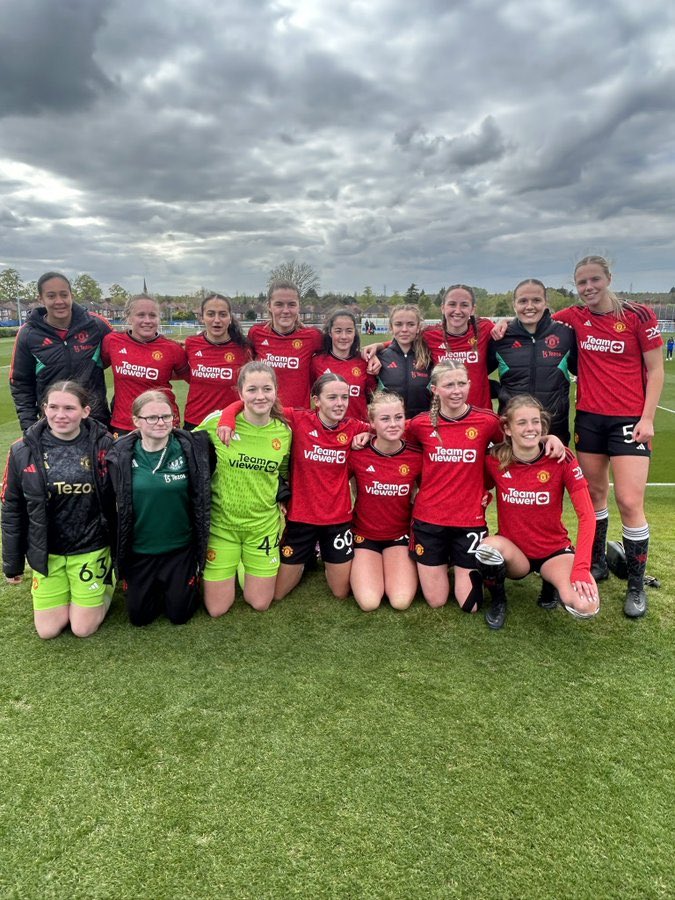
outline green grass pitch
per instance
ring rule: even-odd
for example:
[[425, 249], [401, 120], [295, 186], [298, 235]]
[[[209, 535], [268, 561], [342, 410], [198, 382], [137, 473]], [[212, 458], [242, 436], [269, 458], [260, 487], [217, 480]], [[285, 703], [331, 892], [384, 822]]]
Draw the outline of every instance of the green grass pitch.
[[[661, 578], [662, 588], [649, 591], [650, 611], [645, 620], [629, 621], [621, 613], [623, 583], [614, 578], [601, 586], [602, 608], [597, 620], [580, 624], [562, 611], [546, 612], [536, 607], [537, 578], [511, 586], [507, 627], [495, 633], [455, 608], [429, 610], [420, 598], [403, 614], [386, 607], [370, 615], [329, 597], [320, 570], [307, 577], [293, 595], [259, 615], [239, 601], [222, 620], [213, 621], [202, 611], [183, 628], [161, 621], [143, 630], [127, 625], [119, 592], [102, 630], [86, 641], [68, 635], [41, 643], [32, 629], [29, 585], [0, 587], [0, 702], [2, 761], [0, 768], [0, 896], [10, 898], [480, 898], [667, 898], [673, 895], [673, 643], [675, 622], [670, 564], [675, 546], [674, 486], [648, 488], [648, 514], [654, 538], [649, 570]], [[651, 482], [675, 482], [675, 414], [659, 411]], [[19, 434], [8, 390], [0, 393], [0, 451]], [[675, 364], [667, 364], [663, 406], [675, 411]], [[619, 538], [618, 518], [612, 510], [611, 537]], [[0, 365], [8, 362], [9, 348], [0, 341]]]

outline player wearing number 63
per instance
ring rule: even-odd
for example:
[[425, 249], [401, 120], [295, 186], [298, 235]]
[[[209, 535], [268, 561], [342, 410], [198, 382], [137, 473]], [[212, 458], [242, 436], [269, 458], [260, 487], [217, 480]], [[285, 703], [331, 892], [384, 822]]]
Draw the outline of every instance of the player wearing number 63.
[[106, 453], [113, 441], [104, 428], [89, 416], [91, 409], [87, 391], [76, 382], [60, 381], [51, 385], [44, 394], [43, 407], [44, 417], [27, 429], [23, 438], [13, 444], [8, 457], [2, 492], [2, 537], [3, 571], [9, 584], [21, 584], [26, 558], [33, 569], [32, 592], [35, 627], [40, 638], [55, 638], [69, 624], [75, 636], [86, 637], [96, 631], [109, 608], [113, 587], [110, 546], [114, 517], [114, 501], [106, 463]]

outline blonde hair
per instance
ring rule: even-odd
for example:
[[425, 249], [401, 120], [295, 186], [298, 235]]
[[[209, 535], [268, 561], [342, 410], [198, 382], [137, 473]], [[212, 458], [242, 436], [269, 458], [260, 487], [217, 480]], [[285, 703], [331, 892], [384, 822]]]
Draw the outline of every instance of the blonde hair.
[[432, 357], [428, 346], [422, 335], [422, 330], [424, 319], [420, 310], [416, 304], [403, 304], [394, 308], [391, 312], [389, 318], [390, 327], [393, 331], [393, 319], [396, 314], [400, 312], [409, 312], [414, 314], [416, 318], [418, 327], [418, 331], [412, 345], [413, 352], [415, 360], [415, 368], [419, 370], [425, 370], [432, 364]]
[[[603, 271], [607, 278], [611, 278], [611, 272], [608, 261], [604, 257], [597, 255], [591, 255], [583, 258], [575, 265], [574, 272], [575, 282], [576, 284], [576, 274], [579, 268], [586, 265], [598, 265]], [[620, 318], [624, 319], [624, 305], [614, 292], [608, 289], [607, 294], [610, 299], [612, 308], [612, 313]]]
[[[551, 417], [538, 400], [530, 395], [522, 394], [511, 398], [507, 404], [501, 417], [502, 428], [509, 427], [518, 410], [524, 408], [534, 408], [539, 410], [542, 428], [542, 438], [548, 434], [551, 422]], [[512, 463], [514, 456], [511, 436], [504, 431], [504, 438], [500, 443], [491, 448], [490, 453], [498, 460], [500, 470], [504, 470]]]
[[157, 300], [145, 293], [141, 293], [130, 297], [127, 301], [124, 308], [124, 314], [126, 319], [131, 314], [136, 303], [140, 301], [145, 300], [152, 302], [157, 308], [161, 312], [160, 306]]
[[373, 394], [367, 407], [367, 411], [369, 422], [373, 421], [378, 407], [387, 404], [400, 403], [405, 411], [405, 405], [404, 400], [397, 392], [382, 390], [376, 390]]
[[139, 417], [145, 405], [151, 402], [165, 403], [169, 408], [173, 416], [173, 411], [168, 396], [162, 390], [149, 390], [142, 393], [135, 398], [132, 404], [131, 412], [133, 417]]
[[[435, 387], [443, 376], [453, 371], [464, 370], [469, 380], [468, 369], [464, 363], [454, 360], [449, 360], [436, 364], [431, 372], [430, 381], [430, 385]], [[440, 398], [437, 393], [433, 392], [429, 413], [430, 418], [432, 425], [436, 428], [438, 421], [438, 416], [440, 412], [441, 402]]]

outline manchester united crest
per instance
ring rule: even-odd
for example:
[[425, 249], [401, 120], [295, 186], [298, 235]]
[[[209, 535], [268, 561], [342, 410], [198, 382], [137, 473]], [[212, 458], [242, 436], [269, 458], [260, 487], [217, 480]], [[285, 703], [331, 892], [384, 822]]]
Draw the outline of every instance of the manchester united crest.
[[235, 355], [231, 352], [229, 351], [224, 354], [224, 361], [228, 363], [231, 363], [235, 361]]
[[625, 331], [627, 327], [625, 323], [621, 321], [616, 321], [618, 322], [615, 322], [613, 327], [616, 332], [621, 333]]
[[206, 556], [207, 560], [211, 562], [215, 561], [216, 557], [216, 551], [212, 549], [208, 549]]
[[352, 376], [356, 377], [360, 377], [362, 373], [362, 372], [361, 368], [359, 366], [355, 366], [351, 371]]
[[272, 447], [275, 451], [279, 451], [281, 448], [281, 442], [278, 438], [274, 438], [271, 443]]
[[465, 432], [466, 437], [471, 440], [475, 440], [478, 436], [478, 430], [473, 427], [468, 427]]
[[421, 544], [416, 544], [415, 547], [415, 554], [418, 556], [422, 556], [424, 553], [424, 548]]
[[343, 444], [347, 443], [349, 439], [346, 433], [342, 432], [344, 433], [340, 433], [337, 437], [337, 441], [342, 444]]
[[296, 340], [293, 340], [291, 345], [294, 350], [300, 350], [303, 346], [303, 341], [298, 339], [294, 339]]
[[152, 354], [152, 359], [155, 361], [159, 361], [163, 358], [163, 354], [160, 350], [155, 350]]
[[545, 338], [546, 345], [550, 349], [554, 349], [560, 345], [560, 339], [555, 335], [550, 335]]
[[550, 472], [547, 470], [540, 470], [537, 474], [537, 478], [539, 482], [543, 484], [546, 483], [550, 480], [551, 476]]
[[403, 464], [399, 466], [399, 473], [403, 476], [404, 476], [408, 475], [410, 471], [410, 467], [406, 464]]
[[283, 556], [288, 558], [292, 556], [294, 552], [293, 548], [288, 546], [284, 546], [281, 551]]

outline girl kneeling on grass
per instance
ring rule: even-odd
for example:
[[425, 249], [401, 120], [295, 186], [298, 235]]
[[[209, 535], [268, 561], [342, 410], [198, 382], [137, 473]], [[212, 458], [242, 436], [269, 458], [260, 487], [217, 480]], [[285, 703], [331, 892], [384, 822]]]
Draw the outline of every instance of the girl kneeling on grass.
[[[489, 446], [502, 440], [502, 431], [499, 417], [491, 411], [468, 404], [470, 385], [466, 366], [453, 360], [434, 366], [431, 378], [432, 402], [430, 411], [414, 418], [408, 425], [408, 437], [422, 446], [423, 464], [420, 487], [414, 502], [411, 546], [424, 596], [430, 606], [439, 607], [446, 603], [450, 593], [448, 563], [454, 567], [454, 595], [459, 606], [466, 612], [476, 612], [483, 600], [482, 581], [476, 570], [476, 550], [487, 535], [484, 505], [484, 460]], [[562, 458], [566, 449], [557, 437], [548, 437], [546, 453]]]
[[[313, 559], [317, 540], [325, 566], [326, 581], [334, 596], [343, 600], [348, 594], [353, 545], [348, 465], [353, 439], [360, 434], [364, 442], [368, 436], [368, 423], [345, 417], [349, 399], [349, 386], [343, 377], [334, 373], [325, 373], [313, 384], [311, 395], [315, 408], [311, 410], [284, 407], [283, 413], [293, 432], [290, 472], [291, 492], [285, 531], [281, 543], [281, 561], [273, 598], [280, 599], [287, 595], [300, 581], [305, 565]], [[222, 413], [219, 434], [227, 441], [227, 433], [234, 425], [233, 416], [241, 410], [241, 405], [232, 405]]]
[[[498, 534], [485, 538], [476, 551], [478, 568], [491, 594], [492, 602], [485, 615], [487, 626], [496, 630], [504, 625], [506, 610], [505, 578], [521, 579], [535, 570], [558, 590], [562, 603], [571, 614], [579, 618], [589, 618], [598, 613], [599, 605], [597, 587], [590, 571], [595, 519], [587, 483], [573, 454], [567, 449], [562, 464], [545, 458], [542, 440], [547, 432], [550, 416], [536, 399], [521, 394], [508, 403], [503, 418], [504, 440], [492, 449], [486, 460], [487, 484], [496, 488], [498, 523]], [[562, 520], [563, 500], [565, 488], [570, 495], [579, 523], [575, 553]]]
[[352, 591], [360, 608], [365, 611], [377, 609], [386, 593], [392, 608], [405, 610], [412, 603], [418, 584], [416, 567], [408, 552], [412, 501], [422, 467], [422, 455], [419, 449], [409, 447], [402, 439], [405, 428], [405, 412], [402, 398], [395, 393], [379, 391], [373, 395], [367, 414], [376, 435], [365, 448], [350, 455], [350, 470], [356, 484], [356, 498], [353, 513], [354, 555], [350, 578]]
[[147, 391], [134, 399], [131, 412], [136, 430], [118, 440], [108, 453], [108, 462], [117, 497], [118, 521], [116, 561], [119, 575], [125, 580], [127, 610], [131, 623], [138, 626], [149, 624], [163, 612], [173, 624], [183, 624], [191, 618], [199, 603], [199, 577], [205, 562], [209, 529], [211, 462], [212, 450], [207, 436], [172, 427], [174, 413], [170, 401], [162, 391]]
[[194, 432], [206, 431], [214, 444], [217, 462], [212, 482], [211, 528], [204, 577], [204, 603], [210, 615], [216, 617], [228, 611], [234, 601], [237, 567], [242, 561], [245, 574], [243, 589], [245, 601], [258, 611], [267, 610], [273, 599], [276, 575], [279, 567], [279, 547], [281, 512], [277, 501], [280, 484], [279, 476], [287, 477], [291, 434], [281, 409], [274, 370], [263, 362], [253, 360], [242, 367], [238, 379], [238, 389], [244, 408], [235, 418], [236, 432], [227, 446], [215, 437], [221, 413], [213, 413]]
[[76, 382], [60, 380], [47, 388], [43, 401], [44, 418], [28, 428], [23, 438], [13, 444], [8, 457], [2, 497], [2, 536], [3, 570], [9, 584], [20, 584], [26, 557], [33, 570], [32, 587], [35, 626], [39, 636], [46, 639], [56, 637], [68, 624], [76, 636], [85, 637], [94, 633], [103, 621], [111, 601], [113, 585], [110, 543], [115, 508], [105, 457], [112, 442], [104, 427], [89, 417], [91, 411], [87, 391]]

